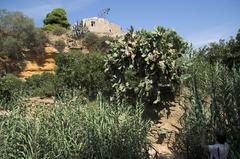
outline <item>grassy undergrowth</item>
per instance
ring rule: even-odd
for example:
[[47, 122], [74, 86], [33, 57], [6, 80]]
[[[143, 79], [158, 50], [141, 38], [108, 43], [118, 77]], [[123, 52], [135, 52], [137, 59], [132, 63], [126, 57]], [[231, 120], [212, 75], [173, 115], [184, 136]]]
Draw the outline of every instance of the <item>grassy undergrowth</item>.
[[83, 158], [107, 158], [111, 159], [118, 158], [148, 158], [146, 134], [148, 130], [148, 122], [141, 119], [143, 111], [141, 105], [138, 105], [136, 109], [131, 109], [123, 104], [118, 104], [114, 105], [106, 103], [102, 99], [98, 99], [97, 102], [84, 104], [79, 100], [64, 102], [58, 101], [52, 106], [45, 106], [41, 105], [37, 106], [32, 109], [26, 108], [22, 104], [8, 115], [0, 118], [0, 158], [8, 159], [9, 158], [15, 158], [34, 159], [47, 158], [51, 159], [56, 158], [61, 159], [66, 158], [70, 159]]

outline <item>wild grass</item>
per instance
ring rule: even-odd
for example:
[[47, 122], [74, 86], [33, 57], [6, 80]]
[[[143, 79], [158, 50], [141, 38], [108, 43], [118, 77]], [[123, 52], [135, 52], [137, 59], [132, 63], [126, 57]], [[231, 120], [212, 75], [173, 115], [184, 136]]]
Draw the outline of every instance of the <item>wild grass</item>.
[[56, 158], [60, 159], [99, 158], [110, 159], [119, 158], [148, 158], [147, 146], [147, 142], [146, 138], [148, 129], [148, 122], [141, 119], [143, 111], [141, 105], [138, 105], [135, 110], [123, 104], [118, 104], [114, 105], [103, 101], [100, 97], [96, 102], [84, 104], [82, 101], [77, 100], [67, 101], [69, 102], [58, 101], [52, 106], [47, 106], [41, 105], [37, 106], [33, 109], [27, 109], [22, 106], [10, 112], [8, 116], [0, 117], [0, 157], [5, 159], [12, 158], [36, 159], [40, 158], [51, 159]]

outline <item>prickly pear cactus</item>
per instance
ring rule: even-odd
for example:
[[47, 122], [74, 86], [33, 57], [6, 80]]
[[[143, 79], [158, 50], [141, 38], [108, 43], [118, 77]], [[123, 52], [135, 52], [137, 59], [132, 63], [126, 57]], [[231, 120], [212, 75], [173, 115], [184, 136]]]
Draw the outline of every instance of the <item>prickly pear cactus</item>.
[[82, 23], [84, 22], [81, 20], [80, 23], [78, 22], [74, 25], [72, 27], [72, 37], [78, 39], [83, 38], [85, 34], [89, 32], [89, 31], [86, 25]]
[[176, 65], [176, 60], [184, 54], [187, 48], [187, 44], [182, 39], [175, 31], [170, 29], [166, 29], [162, 27], [157, 27], [154, 32], [149, 32], [145, 30], [135, 31], [132, 27], [125, 36], [115, 41], [108, 43], [111, 47], [105, 65], [106, 68], [105, 71], [109, 76], [116, 93], [119, 98], [126, 99], [126, 98], [132, 101], [140, 100], [149, 104], [157, 104], [161, 102], [161, 98], [163, 93], [170, 93], [163, 91], [170, 90], [174, 95], [176, 88], [179, 84], [179, 79], [180, 73], [179, 69]]

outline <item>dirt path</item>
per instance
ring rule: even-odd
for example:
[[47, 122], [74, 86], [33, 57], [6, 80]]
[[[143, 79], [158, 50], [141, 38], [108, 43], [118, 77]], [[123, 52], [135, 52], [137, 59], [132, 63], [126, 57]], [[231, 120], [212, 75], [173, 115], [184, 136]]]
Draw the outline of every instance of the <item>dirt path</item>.
[[156, 155], [156, 151], [159, 153], [157, 158], [162, 159], [172, 159], [176, 158], [174, 152], [171, 151], [174, 145], [172, 144], [174, 143], [176, 134], [178, 133], [181, 128], [180, 119], [183, 115], [184, 111], [180, 105], [179, 103], [181, 99], [177, 99], [176, 102], [172, 102], [171, 105], [170, 109], [170, 113], [169, 115], [165, 109], [160, 112], [160, 117], [161, 117], [156, 123], [152, 123], [151, 126], [149, 134], [149, 139], [154, 149], [150, 148], [150, 153], [153, 157], [154, 156]]

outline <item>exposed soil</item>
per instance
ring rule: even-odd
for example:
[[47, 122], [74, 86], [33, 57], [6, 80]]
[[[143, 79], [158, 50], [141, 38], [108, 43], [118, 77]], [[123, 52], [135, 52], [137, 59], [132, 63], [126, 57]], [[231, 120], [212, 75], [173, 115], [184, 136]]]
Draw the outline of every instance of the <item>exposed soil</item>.
[[152, 157], [152, 158], [163, 159], [171, 159], [180, 158], [180, 157], [176, 155], [173, 151], [174, 148], [175, 138], [179, 131], [182, 127], [180, 122], [182, 116], [184, 112], [183, 108], [181, 106], [181, 98], [176, 98], [175, 102], [171, 102], [170, 111], [165, 109], [160, 112], [159, 115], [160, 116], [158, 121], [156, 122], [151, 122], [151, 127], [149, 133], [148, 140], [149, 138], [152, 147], [149, 152]]

